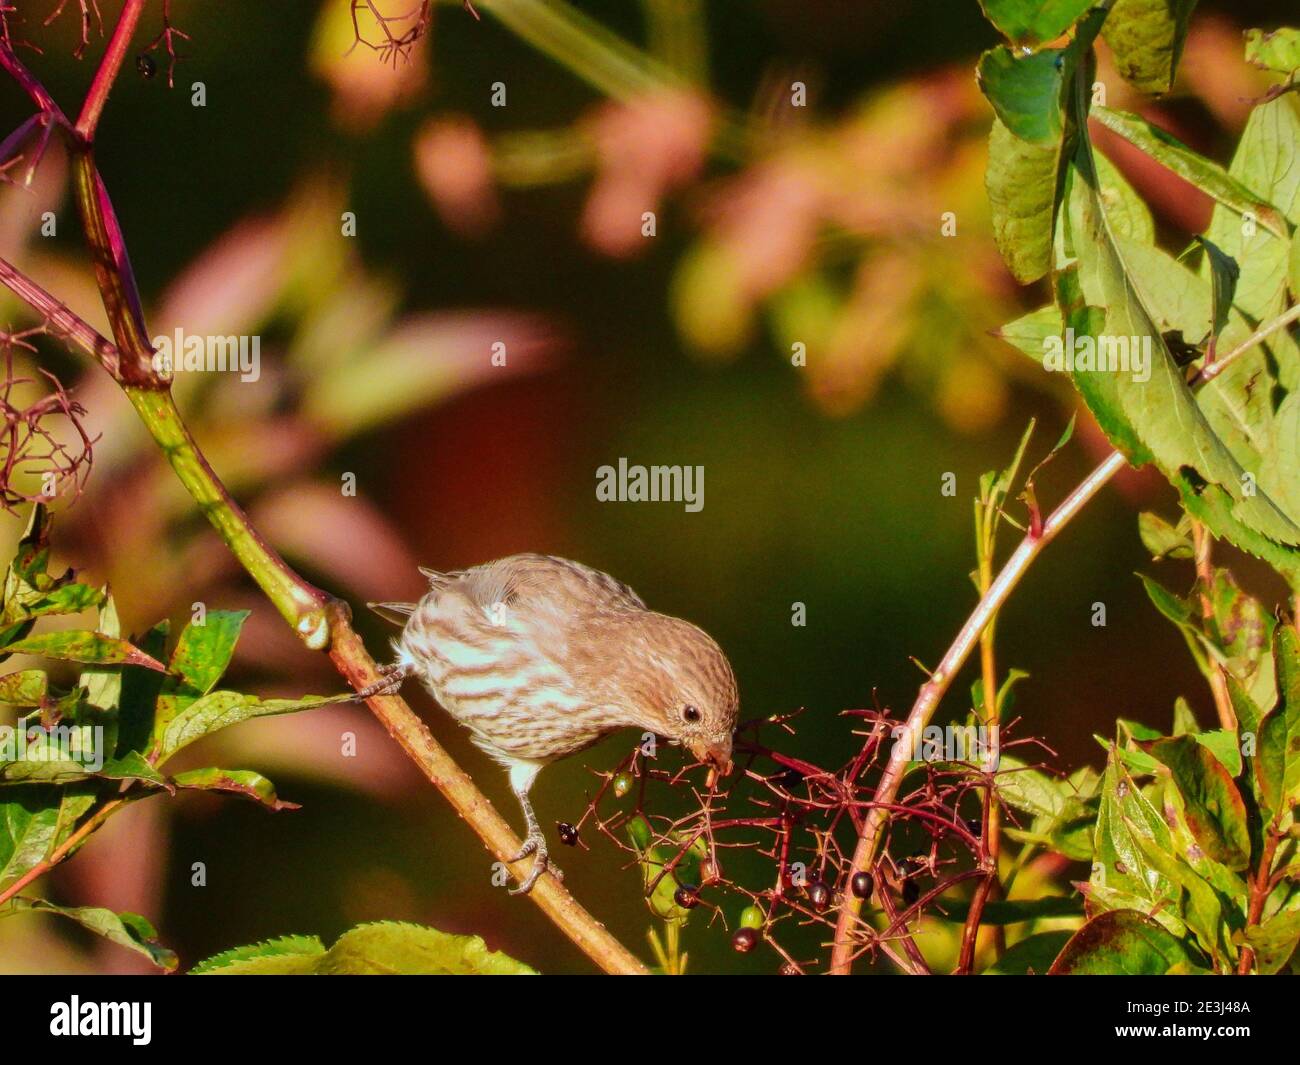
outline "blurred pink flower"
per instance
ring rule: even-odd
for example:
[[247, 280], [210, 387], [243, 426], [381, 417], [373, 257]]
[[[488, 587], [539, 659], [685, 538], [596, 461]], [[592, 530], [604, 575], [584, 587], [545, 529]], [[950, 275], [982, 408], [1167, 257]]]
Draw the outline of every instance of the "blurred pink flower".
[[427, 122], [414, 138], [413, 149], [416, 173], [447, 228], [467, 237], [481, 236], [497, 222], [500, 212], [493, 180], [491, 153], [487, 142], [478, 126], [468, 119], [456, 115]]
[[601, 106], [586, 125], [598, 157], [598, 172], [585, 207], [581, 227], [584, 238], [594, 248], [612, 257], [634, 256], [644, 245], [642, 230], [644, 212], [656, 211], [664, 195], [692, 180], [704, 164], [714, 117], [708, 100], [692, 93], [668, 91]]

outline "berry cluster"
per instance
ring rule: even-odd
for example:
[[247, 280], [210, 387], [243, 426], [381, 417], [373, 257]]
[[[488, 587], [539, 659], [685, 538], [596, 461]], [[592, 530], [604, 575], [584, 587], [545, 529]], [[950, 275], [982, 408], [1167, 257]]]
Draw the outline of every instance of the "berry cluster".
[[[679, 923], [700, 909], [730, 931], [733, 950], [748, 954], [764, 943], [778, 955], [779, 973], [793, 975], [815, 970], [821, 962], [815, 952], [826, 943], [847, 897], [863, 904], [851, 927], [856, 953], [898, 959], [918, 951], [912, 937], [922, 916], [954, 904], [958, 888], [987, 874], [987, 852], [980, 809], [998, 774], [967, 763], [917, 763], [903, 794], [889, 806], [886, 843], [871, 870], [852, 870], [850, 857], [874, 793], [896, 724], [886, 709], [844, 711], [844, 715], [861, 723], [862, 747], [846, 765], [831, 771], [763, 743], [763, 734], [778, 730], [788, 740], [799, 712], [742, 724], [736, 742], [738, 774], [702, 788], [693, 767], [670, 773], [638, 748], [611, 771], [604, 772], [578, 823], [558, 825], [562, 842], [576, 844], [580, 827], [589, 824], [620, 849], [632, 854], [643, 870], [647, 905], [658, 918]], [[730, 850], [758, 855], [769, 868], [767, 887], [745, 884], [757, 863], [746, 858], [743, 873], [734, 880], [724, 874], [720, 854]], [[735, 912], [727, 904], [727, 896], [743, 901]], [[674, 805], [687, 807], [685, 813], [669, 814]]]

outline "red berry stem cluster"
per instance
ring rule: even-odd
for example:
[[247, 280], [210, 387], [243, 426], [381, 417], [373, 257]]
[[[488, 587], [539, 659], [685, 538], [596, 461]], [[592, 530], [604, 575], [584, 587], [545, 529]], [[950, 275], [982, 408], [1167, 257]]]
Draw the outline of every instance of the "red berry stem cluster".
[[[780, 957], [779, 972], [792, 975], [825, 968], [826, 961], [815, 953], [829, 937], [789, 931], [800, 929], [834, 930], [837, 904], [846, 892], [860, 900], [875, 900], [854, 928], [855, 956], [885, 956], [907, 971], [929, 971], [913, 936], [924, 916], [957, 901], [950, 896], [988, 873], [981, 814], [983, 795], [1000, 774], [966, 763], [919, 763], [908, 779], [912, 786], [890, 803], [876, 802], [874, 792], [896, 723], [885, 709], [843, 711], [843, 715], [867, 726], [852, 730], [862, 741], [854, 756], [838, 769], [827, 769], [763, 742], [764, 735], [776, 731], [784, 742], [796, 733], [792, 723], [804, 710], [746, 723], [738, 730], [735, 746], [739, 773], [711, 788], [699, 784], [699, 764], [669, 772], [638, 747], [600, 778], [572, 832], [588, 824], [646, 868], [645, 895], [651, 911], [664, 919], [685, 921], [689, 913], [701, 908], [727, 928], [727, 896], [743, 901], [730, 937], [734, 950], [746, 954], [765, 943]], [[873, 869], [852, 872], [850, 855], [868, 811], [874, 807], [888, 811], [890, 834]], [[720, 855], [729, 849], [755, 852], [772, 864], [771, 884], [757, 889], [725, 875]], [[640, 839], [628, 829], [634, 822], [649, 826], [649, 835]], [[1003, 741], [1003, 749], [1037, 740]], [[692, 878], [684, 878], [681, 869], [699, 870]], [[671, 890], [666, 896], [660, 889], [666, 879]]]
[[0, 368], [0, 417], [4, 418], [0, 434], [0, 506], [11, 513], [27, 502], [48, 502], [57, 495], [77, 497], [83, 488], [93, 461], [92, 441], [81, 422], [85, 409], [71, 398], [57, 379], [46, 370], [39, 371], [51, 390], [34, 399], [25, 395], [27, 386], [37, 383], [35, 378], [16, 375], [14, 363], [16, 350], [35, 351], [30, 338], [49, 331], [45, 326], [0, 336], [3, 364]]

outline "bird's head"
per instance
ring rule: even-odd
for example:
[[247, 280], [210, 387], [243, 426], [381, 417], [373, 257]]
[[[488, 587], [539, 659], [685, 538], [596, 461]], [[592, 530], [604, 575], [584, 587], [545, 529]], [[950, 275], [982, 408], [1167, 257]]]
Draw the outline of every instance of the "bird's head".
[[660, 735], [684, 745], [695, 757], [725, 775], [731, 768], [732, 738], [740, 705], [735, 677], [724, 652], [707, 633], [684, 620], [647, 612], [637, 620], [637, 631], [631, 640], [623, 696], [632, 703], [627, 708], [636, 721]]

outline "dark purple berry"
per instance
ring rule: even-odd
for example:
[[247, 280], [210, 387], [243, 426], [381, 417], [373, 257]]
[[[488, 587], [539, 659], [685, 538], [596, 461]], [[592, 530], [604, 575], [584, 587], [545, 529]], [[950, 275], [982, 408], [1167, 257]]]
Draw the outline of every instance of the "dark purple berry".
[[807, 885], [807, 894], [809, 902], [813, 909], [819, 913], [825, 912], [829, 907], [831, 900], [831, 892], [828, 886], [820, 881], [815, 881]]
[[676, 905], [683, 909], [689, 910], [695, 908], [699, 903], [699, 898], [697, 893], [697, 889], [689, 885], [681, 885], [676, 890], [674, 894], [674, 901]]
[[157, 67], [155, 60], [150, 56], [144, 53], [139, 53], [136, 58], [136, 64], [137, 70], [141, 77], [147, 79], [151, 79], [156, 75]]
[[778, 971], [778, 975], [785, 976], [792, 976], [803, 975], [802, 971], [795, 963], [787, 961], [781, 965]]
[[558, 836], [561, 843], [571, 847], [577, 845], [579, 838], [579, 832], [576, 826], [563, 822], [557, 822], [556, 825]]
[[850, 886], [853, 895], [859, 899], [867, 899], [871, 896], [874, 884], [872, 874], [866, 871], [859, 871], [853, 875]]
[[733, 934], [732, 941], [732, 948], [739, 953], [748, 953], [756, 946], [759, 938], [757, 931], [752, 928], [742, 927]]

